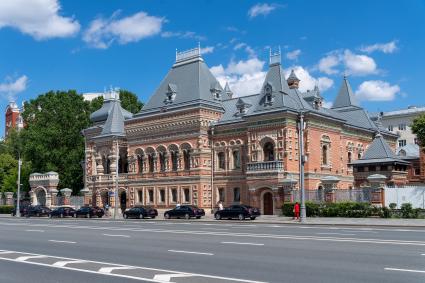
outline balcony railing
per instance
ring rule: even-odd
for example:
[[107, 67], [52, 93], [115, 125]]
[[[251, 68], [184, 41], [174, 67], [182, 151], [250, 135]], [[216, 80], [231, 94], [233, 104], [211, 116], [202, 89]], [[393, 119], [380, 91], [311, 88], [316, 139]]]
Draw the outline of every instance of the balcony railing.
[[283, 161], [268, 161], [264, 162], [258, 162], [248, 163], [247, 166], [247, 170], [248, 172], [259, 171], [278, 171], [283, 169]]

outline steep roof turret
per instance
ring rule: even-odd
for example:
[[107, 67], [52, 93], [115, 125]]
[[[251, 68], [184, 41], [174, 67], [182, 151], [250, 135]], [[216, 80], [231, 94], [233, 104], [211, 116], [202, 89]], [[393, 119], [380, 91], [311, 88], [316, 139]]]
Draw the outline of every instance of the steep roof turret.
[[352, 107], [356, 108], [360, 107], [355, 97], [349, 82], [346, 76], [344, 76], [343, 81], [337, 96], [333, 104], [332, 108], [343, 108]]

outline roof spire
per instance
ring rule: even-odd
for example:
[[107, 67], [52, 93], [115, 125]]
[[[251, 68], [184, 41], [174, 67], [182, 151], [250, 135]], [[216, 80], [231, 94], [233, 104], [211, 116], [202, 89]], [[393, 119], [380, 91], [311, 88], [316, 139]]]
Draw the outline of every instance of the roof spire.
[[290, 74], [287, 80], [288, 85], [290, 89], [294, 89], [294, 88], [298, 89], [300, 80], [299, 80], [294, 71], [294, 69], [292, 69]]
[[280, 47], [279, 45], [278, 51], [274, 53], [272, 53], [272, 49], [270, 47], [270, 53], [269, 64], [272, 65], [279, 64], [280, 66], [281, 62], [281, 52]]
[[333, 104], [333, 108], [354, 107], [359, 107], [359, 105], [356, 99], [349, 82], [345, 73], [344, 74], [343, 81], [337, 96]]
[[228, 98], [232, 98], [233, 94], [233, 92], [232, 92], [228, 83], [227, 81], [224, 89], [224, 92], [230, 97]]

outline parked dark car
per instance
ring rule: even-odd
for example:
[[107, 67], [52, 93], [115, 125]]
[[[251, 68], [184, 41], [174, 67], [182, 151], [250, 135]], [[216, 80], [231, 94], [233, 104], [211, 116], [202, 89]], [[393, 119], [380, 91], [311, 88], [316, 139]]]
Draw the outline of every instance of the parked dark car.
[[158, 216], [158, 212], [157, 210], [150, 207], [138, 206], [137, 207], [133, 207], [128, 209], [124, 211], [123, 216], [125, 219], [130, 218], [139, 218], [143, 219], [144, 218], [149, 217], [153, 219], [157, 216]]
[[191, 217], [195, 217], [199, 219], [203, 216], [205, 216], [205, 211], [195, 206], [189, 205], [182, 205], [184, 206], [179, 206], [171, 210], [166, 211], [164, 214], [164, 218], [168, 219], [173, 218], [181, 218], [190, 219]]
[[58, 207], [50, 212], [49, 214], [49, 218], [57, 217], [61, 218], [68, 217], [75, 217], [76, 211], [74, 208], [70, 207]]
[[249, 218], [254, 221], [257, 217], [261, 215], [260, 210], [257, 208], [252, 207], [247, 205], [232, 205], [232, 206], [225, 208], [222, 210], [217, 211], [215, 214], [215, 219], [219, 220], [224, 218], [229, 219], [236, 218], [240, 220], [244, 220], [245, 218]]
[[24, 214], [27, 217], [35, 216], [38, 217], [44, 216], [48, 216], [51, 211], [48, 207], [40, 205], [36, 205], [34, 206], [28, 206]]
[[100, 218], [104, 215], [104, 211], [102, 208], [95, 206], [94, 207], [90, 206], [85, 206], [83, 207], [82, 207], [75, 212], [75, 217], [77, 217], [82, 216], [87, 218], [91, 218], [95, 216], [99, 218]]
[[[28, 205], [26, 206], [20, 206], [20, 213], [21, 217], [25, 216], [29, 206]], [[16, 216], [16, 205], [13, 209], [11, 214], [13, 215], [11, 216]]]

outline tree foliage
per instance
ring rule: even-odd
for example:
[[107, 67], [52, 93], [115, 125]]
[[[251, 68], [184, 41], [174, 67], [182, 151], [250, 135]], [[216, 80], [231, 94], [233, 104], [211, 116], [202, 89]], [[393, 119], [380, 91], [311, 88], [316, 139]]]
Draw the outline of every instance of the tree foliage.
[[[138, 113], [142, 108], [143, 104], [140, 100], [139, 102], [137, 95], [129, 91], [125, 90], [120, 90], [119, 93], [122, 107], [128, 111], [134, 114]], [[93, 112], [99, 109], [100, 109], [103, 104], [103, 100], [104, 100], [102, 96], [96, 98], [91, 101], [91, 111]]]
[[26, 124], [26, 129], [22, 130], [23, 150], [26, 160], [32, 160], [32, 172], [43, 172], [54, 171], [59, 173], [60, 179], [59, 188], [71, 187], [75, 192], [79, 191], [83, 186], [83, 172], [80, 161], [84, 160], [84, 140], [80, 132], [89, 126], [90, 104], [82, 99], [84, 98], [72, 89], [68, 91], [51, 91], [25, 103], [25, 109], [23, 113], [23, 117]]
[[425, 146], [425, 114], [422, 115], [414, 119], [412, 126], [412, 132], [416, 135], [421, 146]]

